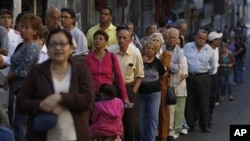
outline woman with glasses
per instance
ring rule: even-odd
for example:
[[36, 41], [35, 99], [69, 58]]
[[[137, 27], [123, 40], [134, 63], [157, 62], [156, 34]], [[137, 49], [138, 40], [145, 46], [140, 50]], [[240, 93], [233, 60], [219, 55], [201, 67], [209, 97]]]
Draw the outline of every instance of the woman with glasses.
[[[81, 65], [72, 60], [71, 56], [73, 49], [73, 44], [71, 34], [67, 31], [63, 29], [54, 29], [49, 34], [46, 43], [48, 50], [49, 59], [43, 63], [36, 66], [30, 71], [23, 84], [17, 99], [17, 106], [20, 112], [24, 113], [29, 115], [28, 123], [27, 138], [28, 141], [54, 141], [56, 140], [79, 141], [89, 140], [89, 133], [88, 126], [89, 112], [92, 108], [94, 99], [93, 90], [92, 76], [89, 70], [85, 65]], [[57, 122], [55, 126], [44, 132], [35, 131], [33, 127], [35, 115], [41, 112], [47, 112], [57, 114]]]

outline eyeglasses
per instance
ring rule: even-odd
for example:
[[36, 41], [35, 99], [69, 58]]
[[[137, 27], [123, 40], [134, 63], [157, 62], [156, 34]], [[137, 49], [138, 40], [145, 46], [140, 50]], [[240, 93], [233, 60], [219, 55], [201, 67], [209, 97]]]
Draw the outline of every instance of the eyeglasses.
[[66, 47], [67, 44], [68, 46], [69, 42], [64, 42], [66, 43], [62, 42], [58, 42], [60, 43], [50, 43], [48, 46], [48, 47], [55, 48], [58, 46], [62, 48]]
[[61, 19], [66, 19], [66, 20], [71, 18], [72, 17], [65, 16], [61, 16]]

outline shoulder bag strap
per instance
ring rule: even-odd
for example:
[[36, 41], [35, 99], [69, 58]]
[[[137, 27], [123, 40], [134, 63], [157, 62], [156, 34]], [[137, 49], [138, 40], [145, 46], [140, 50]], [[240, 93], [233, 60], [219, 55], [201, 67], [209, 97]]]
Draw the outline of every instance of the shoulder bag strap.
[[114, 78], [115, 76], [116, 78], [115, 73], [116, 75], [115, 70], [116, 72], [115, 68], [114, 57], [114, 53], [111, 53], [111, 57], [112, 65], [112, 69], [114, 74]]

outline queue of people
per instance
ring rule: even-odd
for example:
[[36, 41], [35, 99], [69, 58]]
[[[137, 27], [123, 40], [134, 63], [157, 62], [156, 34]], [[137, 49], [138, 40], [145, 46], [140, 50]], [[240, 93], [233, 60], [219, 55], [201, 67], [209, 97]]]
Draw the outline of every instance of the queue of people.
[[[226, 99], [226, 92], [228, 93], [230, 102], [234, 100], [232, 91], [233, 85], [243, 82], [243, 70], [246, 47], [241, 36], [233, 34], [233, 31], [227, 34], [216, 31], [210, 32], [200, 29], [190, 39], [185, 38], [188, 27], [188, 23], [181, 18], [171, 25], [161, 26], [161, 30], [157, 30], [157, 24], [153, 24], [148, 27], [145, 36], [140, 39], [133, 30], [133, 23], [121, 24], [115, 26], [111, 23], [112, 17], [112, 9], [105, 7], [100, 10], [99, 23], [89, 29], [86, 35], [75, 26], [76, 15], [73, 9], [51, 7], [46, 10], [45, 21], [47, 25], [43, 25], [40, 17], [30, 13], [21, 14], [15, 30], [11, 28], [13, 24], [13, 13], [6, 9], [0, 10], [0, 61], [1, 71], [5, 76], [5, 81], [0, 89], [0, 94], [10, 95], [2, 98], [8, 106], [0, 106], [0, 122], [6, 128], [0, 128], [0, 132], [10, 132], [5, 137], [14, 135], [13, 141], [60, 141], [64, 140], [71, 141], [84, 141], [88, 140], [95, 141], [174, 141], [181, 135], [194, 131], [197, 124], [202, 132], [210, 133], [212, 124], [214, 107]], [[54, 125], [42, 132], [36, 131], [34, 125], [36, 117], [42, 113], [56, 114], [56, 120]], [[173, 87], [176, 98], [176, 104], [167, 104], [166, 99], [168, 95], [167, 87]]]

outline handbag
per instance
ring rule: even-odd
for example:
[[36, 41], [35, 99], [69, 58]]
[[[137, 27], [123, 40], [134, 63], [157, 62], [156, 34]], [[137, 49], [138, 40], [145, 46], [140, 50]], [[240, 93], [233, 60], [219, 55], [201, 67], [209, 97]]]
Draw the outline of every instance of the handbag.
[[176, 104], [176, 100], [175, 89], [174, 87], [167, 86], [166, 102], [167, 105], [175, 105]]
[[[34, 116], [33, 123], [33, 127], [34, 131], [39, 132], [45, 132], [50, 129], [56, 126], [58, 117], [55, 113], [45, 112], [39, 112], [38, 114]], [[53, 91], [47, 80], [48, 79], [46, 79], [44, 74], [42, 74], [42, 78], [47, 86], [48, 86], [49, 89], [51, 94], [53, 93]]]
[[[113, 85], [114, 85], [117, 91], [116, 97], [117, 96], [118, 98], [122, 98], [121, 90], [119, 81], [116, 79], [116, 77], [114, 77], [113, 81]], [[112, 59], [111, 57], [112, 63], [112, 68], [114, 75], [115, 76], [115, 71], [116, 73], [115, 66], [114, 59], [113, 55], [115, 54], [112, 53], [111, 55]]]

